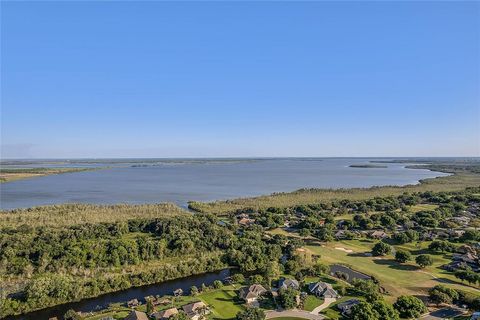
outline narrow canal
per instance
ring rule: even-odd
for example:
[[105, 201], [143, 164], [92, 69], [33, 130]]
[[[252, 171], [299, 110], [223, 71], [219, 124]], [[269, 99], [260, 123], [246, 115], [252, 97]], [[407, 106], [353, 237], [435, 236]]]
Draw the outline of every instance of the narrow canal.
[[220, 271], [191, 276], [187, 277], [155, 284], [138, 287], [133, 287], [129, 289], [105, 294], [94, 298], [86, 299], [76, 302], [59, 305], [17, 316], [11, 316], [4, 319], [9, 320], [48, 320], [49, 318], [56, 317], [61, 320], [64, 314], [70, 309], [77, 311], [88, 312], [105, 308], [110, 304], [124, 302], [135, 298], [144, 303], [144, 297], [152, 295], [154, 296], [158, 295], [162, 296], [172, 294], [174, 290], [181, 288], [185, 293], [189, 292], [192, 286], [196, 286], [200, 288], [202, 284], [211, 285], [216, 280], [223, 280], [230, 275], [230, 269], [225, 269]]

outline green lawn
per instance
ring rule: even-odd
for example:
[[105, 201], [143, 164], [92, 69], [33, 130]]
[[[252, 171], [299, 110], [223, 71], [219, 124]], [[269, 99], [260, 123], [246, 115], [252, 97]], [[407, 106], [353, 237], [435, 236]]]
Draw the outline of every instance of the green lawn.
[[[393, 256], [379, 257], [367, 257], [362, 254], [370, 251], [376, 241], [368, 240], [345, 240], [328, 243], [324, 246], [314, 245], [307, 246], [313, 253], [321, 255], [321, 260], [329, 264], [340, 263], [350, 266], [359, 271], [373, 276], [379, 280], [382, 286], [386, 288], [392, 296], [392, 298], [404, 294], [417, 294], [421, 292], [425, 293], [430, 288], [439, 283], [443, 283], [458, 289], [479, 293], [480, 291], [464, 285], [451, 274], [439, 268], [442, 265], [450, 261], [448, 255], [440, 254], [431, 254], [434, 261], [434, 265], [421, 270], [412, 262], [404, 265], [396, 263], [393, 259]], [[416, 255], [424, 253], [430, 253], [425, 250], [429, 242], [423, 242], [419, 247], [414, 244], [409, 244], [395, 247], [399, 249], [406, 249], [412, 252], [414, 260]], [[353, 250], [353, 253], [348, 253], [334, 248], [343, 248]], [[434, 279], [433, 276], [441, 279]]]
[[110, 311], [93, 315], [94, 316], [89, 316], [81, 319], [92, 320], [99, 320], [103, 318], [111, 317], [115, 319], [123, 319], [128, 316], [128, 315], [130, 311], [118, 311], [114, 310], [116, 311]]
[[430, 204], [418, 204], [409, 207], [409, 210], [414, 213], [421, 211], [433, 211], [438, 208], [438, 205]]
[[351, 299], [355, 299], [362, 300], [362, 298], [360, 297], [347, 296], [343, 296], [332, 304], [326, 309], [321, 312], [324, 315], [328, 317], [326, 318], [333, 319], [339, 319], [341, 318], [341, 314], [337, 307], [336, 307], [338, 304]]
[[305, 301], [304, 308], [304, 310], [311, 311], [315, 308], [323, 303], [323, 299], [321, 299], [313, 295], [308, 295]]
[[235, 318], [236, 314], [240, 311], [244, 310], [242, 301], [239, 301], [236, 290], [239, 289], [232, 286], [225, 286], [223, 288], [206, 292], [201, 294], [197, 296], [208, 305], [212, 307], [213, 311], [210, 317], [212, 319], [230, 319]]
[[292, 317], [275, 317], [277, 318], [273, 318], [271, 319], [282, 320], [305, 320], [304, 318]]

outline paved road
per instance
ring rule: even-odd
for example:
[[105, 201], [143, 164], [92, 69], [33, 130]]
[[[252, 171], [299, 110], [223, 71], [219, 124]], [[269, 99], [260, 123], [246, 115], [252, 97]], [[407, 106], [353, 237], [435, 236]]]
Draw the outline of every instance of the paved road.
[[305, 319], [316, 320], [322, 320], [326, 318], [322, 315], [316, 315], [304, 310], [287, 310], [283, 311], [268, 311], [266, 314], [266, 319], [270, 319], [280, 317], [296, 317]]
[[420, 319], [425, 320], [437, 320], [450, 319], [456, 316], [462, 315], [465, 311], [460, 309], [454, 308], [444, 308], [432, 312], [428, 314], [421, 317]]
[[333, 303], [336, 301], [336, 298], [325, 298], [324, 302], [311, 311], [311, 313], [317, 315], [323, 310], [327, 308]]

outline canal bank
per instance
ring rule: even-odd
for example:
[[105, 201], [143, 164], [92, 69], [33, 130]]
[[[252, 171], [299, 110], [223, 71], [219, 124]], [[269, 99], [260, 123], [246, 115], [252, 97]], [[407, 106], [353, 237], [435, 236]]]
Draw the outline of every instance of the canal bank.
[[63, 304], [47, 308], [21, 315], [5, 317], [4, 320], [47, 320], [54, 317], [62, 319], [64, 314], [70, 309], [82, 312], [88, 312], [101, 310], [107, 308], [110, 304], [117, 303], [122, 303], [134, 299], [144, 302], [144, 297], [149, 296], [156, 296], [171, 295], [173, 291], [180, 288], [185, 292], [189, 292], [192, 286], [202, 287], [202, 284], [211, 285], [216, 280], [223, 280], [230, 275], [230, 269], [227, 268], [216, 272], [211, 272], [177, 279], [154, 284], [137, 287], [133, 287], [128, 289], [104, 294], [94, 298], [85, 299], [80, 301]]

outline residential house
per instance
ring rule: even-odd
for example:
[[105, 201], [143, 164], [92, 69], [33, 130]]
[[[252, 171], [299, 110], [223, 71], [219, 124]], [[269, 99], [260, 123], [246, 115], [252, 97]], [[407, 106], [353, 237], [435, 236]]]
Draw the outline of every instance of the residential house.
[[244, 226], [248, 226], [255, 223], [255, 219], [245, 218], [241, 218], [238, 222], [238, 224]]
[[134, 310], [130, 312], [130, 314], [123, 320], [149, 320], [149, 319], [146, 313]]
[[189, 318], [193, 320], [198, 320], [210, 312], [204, 302], [199, 301], [197, 302], [192, 303], [182, 306], [182, 310], [186, 313]]
[[179, 288], [175, 290], [174, 290], [173, 294], [175, 295], [173, 296], [179, 297], [177, 296], [182, 296], [183, 294], [183, 289]]
[[171, 308], [154, 313], [150, 316], [157, 320], [164, 320], [168, 319], [172, 316], [179, 313], [178, 309], [174, 307], [175, 308]]
[[475, 253], [467, 252], [462, 254], [454, 253], [452, 258], [452, 262], [448, 264], [443, 266], [446, 270], [453, 272], [459, 270], [463, 270], [470, 269], [476, 272], [480, 272], [480, 262], [478, 257]]
[[160, 298], [153, 302], [154, 306], [161, 305], [168, 305], [172, 303], [172, 300], [171, 300], [167, 298]]
[[454, 253], [452, 259], [455, 261], [462, 261], [468, 264], [477, 264], [478, 258], [479, 257], [470, 252], [468, 252], [464, 254], [460, 254]]
[[389, 235], [382, 230], [376, 230], [372, 232], [369, 235], [370, 238], [381, 240], [387, 238], [388, 236]]
[[331, 284], [323, 282], [315, 282], [317, 283], [313, 283], [309, 284], [309, 290], [310, 292], [318, 297], [329, 298], [338, 298], [339, 294], [334, 290]]
[[453, 261], [448, 264], [441, 266], [448, 271], [453, 272], [460, 270], [465, 270], [469, 268], [469, 267], [465, 262], [461, 261]]
[[140, 301], [139, 303], [138, 299], [131, 299], [133, 300], [129, 300], [127, 303], [127, 307], [131, 308], [136, 307], [140, 305]]
[[450, 237], [448, 233], [444, 231], [440, 230], [432, 230], [425, 232], [420, 236], [420, 240], [429, 241], [431, 241], [437, 239], [447, 239]]
[[463, 216], [459, 216], [461, 217], [453, 217], [449, 220], [456, 222], [457, 224], [467, 226], [470, 222], [471, 219], [469, 217]]
[[237, 217], [239, 220], [245, 218], [249, 218], [249, 215], [245, 213], [240, 213], [242, 214], [237, 215]]
[[258, 305], [258, 301], [261, 296], [264, 295], [267, 291], [262, 285], [258, 284], [254, 284], [250, 286], [240, 289], [239, 296], [246, 301], [247, 304], [252, 305]]
[[337, 305], [337, 308], [341, 311], [342, 315], [347, 316], [351, 313], [351, 311], [352, 307], [360, 303], [360, 301], [356, 299], [351, 299]]
[[465, 230], [464, 230], [458, 229], [460, 230], [450, 230], [446, 232], [452, 237], [455, 238], [460, 238], [465, 232]]
[[346, 231], [344, 230], [340, 230], [336, 232], [334, 236], [337, 240], [346, 238]]
[[294, 279], [281, 279], [278, 284], [279, 289], [287, 289], [291, 288], [297, 290], [301, 289], [300, 288], [300, 285], [298, 281]]

